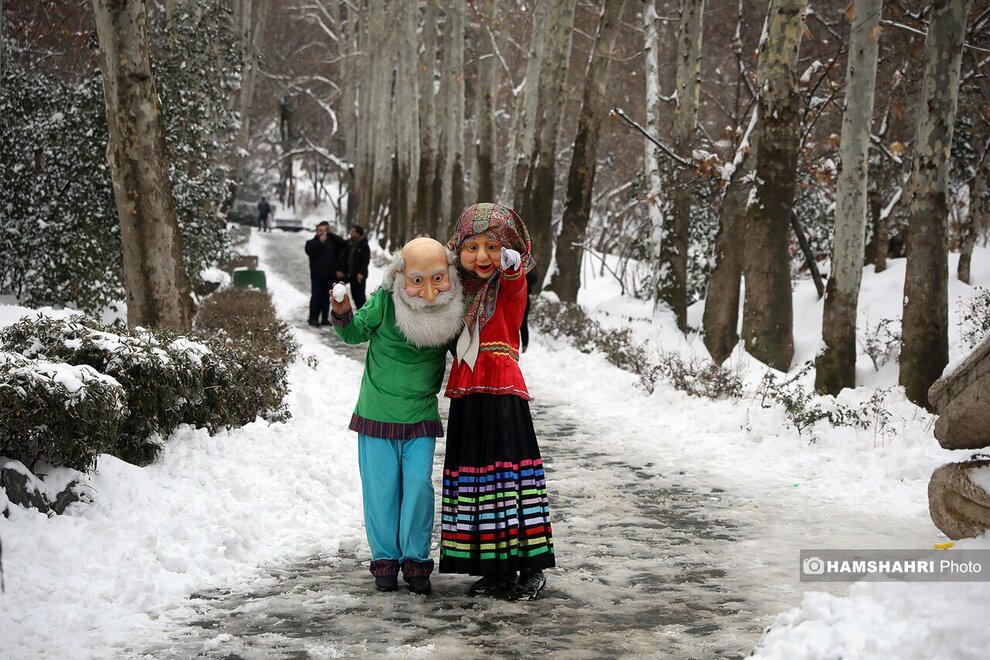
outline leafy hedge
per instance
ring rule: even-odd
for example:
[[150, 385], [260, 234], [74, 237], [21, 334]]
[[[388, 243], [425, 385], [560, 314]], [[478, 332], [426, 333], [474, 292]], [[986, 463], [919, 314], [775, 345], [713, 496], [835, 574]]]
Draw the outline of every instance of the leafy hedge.
[[[109, 453], [141, 466], [153, 460], [161, 447], [159, 443], [183, 423], [215, 432], [220, 428], [242, 426], [260, 416], [270, 420], [286, 419], [287, 368], [297, 349], [285, 325], [276, 320], [268, 295], [254, 291], [246, 297], [239, 290], [224, 290], [207, 299], [200, 312], [207, 320], [202, 337], [185, 337], [163, 330], [129, 329], [122, 324], [107, 325], [81, 315], [59, 320], [42, 316], [23, 320], [0, 331], [0, 350], [7, 352], [0, 364], [0, 453], [30, 465], [39, 460], [86, 470], [100, 453]], [[233, 305], [240, 311], [230, 316], [228, 330], [222, 327], [221, 311]]]

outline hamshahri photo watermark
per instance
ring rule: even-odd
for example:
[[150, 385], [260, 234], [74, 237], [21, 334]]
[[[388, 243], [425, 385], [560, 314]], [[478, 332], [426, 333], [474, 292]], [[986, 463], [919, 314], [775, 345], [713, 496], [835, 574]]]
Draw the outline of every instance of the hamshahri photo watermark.
[[862, 580], [875, 581], [925, 582], [965, 582], [990, 581], [990, 550], [952, 550], [946, 551], [875, 549], [802, 549], [800, 553], [799, 580], [803, 582], [849, 582]]

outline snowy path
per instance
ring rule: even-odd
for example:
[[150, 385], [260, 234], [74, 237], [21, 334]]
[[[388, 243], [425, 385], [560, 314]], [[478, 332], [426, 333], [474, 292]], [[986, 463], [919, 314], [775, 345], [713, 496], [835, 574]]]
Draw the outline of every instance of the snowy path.
[[[620, 428], [592, 411], [580, 410], [566, 399], [566, 392], [544, 392], [533, 403], [534, 419], [546, 459], [559, 568], [548, 573], [549, 583], [542, 599], [533, 603], [516, 603], [465, 596], [471, 577], [434, 574], [434, 595], [424, 598], [407, 593], [377, 594], [366, 568], [367, 549], [361, 536], [345, 539], [336, 555], [315, 556], [294, 564], [270, 567], [254, 581], [226, 591], [196, 594], [189, 605], [197, 613], [165, 643], [130, 650], [160, 657], [333, 657], [380, 654], [417, 657], [438, 654], [444, 657], [522, 656], [541, 651], [573, 657], [740, 657], [748, 654], [776, 613], [798, 603], [803, 586], [796, 581], [798, 547], [909, 547], [929, 531], [922, 521], [885, 518], [828, 507], [790, 507], [770, 495], [762, 501], [713, 486], [702, 465], [676, 470], [677, 458], [633, 455], [612, 439], [642, 428]], [[265, 235], [267, 267], [304, 292], [309, 285], [299, 238]], [[345, 347], [328, 330], [304, 328], [305, 310], [301, 309], [295, 324], [319, 335], [352, 358], [362, 359], [364, 350]], [[439, 483], [443, 444], [439, 442], [435, 483]], [[659, 415], [652, 433], [665, 432]]]

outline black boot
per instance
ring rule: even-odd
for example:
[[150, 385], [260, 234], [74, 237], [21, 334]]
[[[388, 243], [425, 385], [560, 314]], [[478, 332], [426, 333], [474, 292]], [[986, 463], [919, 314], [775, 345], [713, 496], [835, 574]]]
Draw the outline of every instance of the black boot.
[[541, 569], [521, 571], [517, 582], [513, 585], [509, 595], [509, 600], [536, 600], [540, 592], [545, 588], [546, 579]]
[[404, 576], [405, 581], [408, 583], [408, 588], [413, 593], [424, 595], [428, 595], [432, 593], [432, 585], [429, 577], [424, 575], [414, 575], [410, 576]]
[[497, 595], [507, 591], [515, 584], [515, 573], [506, 575], [497, 575], [493, 574], [485, 575], [473, 583], [470, 587], [468, 592], [470, 596], [481, 595]]
[[375, 586], [378, 591], [389, 592], [397, 590], [398, 584], [397, 575], [384, 575], [375, 577]]

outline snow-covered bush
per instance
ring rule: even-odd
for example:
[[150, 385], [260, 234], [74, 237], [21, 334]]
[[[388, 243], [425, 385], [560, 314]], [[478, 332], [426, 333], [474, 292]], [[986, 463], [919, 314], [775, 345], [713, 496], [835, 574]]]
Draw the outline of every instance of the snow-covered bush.
[[990, 331], [990, 290], [978, 286], [971, 297], [966, 301], [960, 304], [959, 326], [961, 339], [965, 346], [972, 349], [984, 339]]
[[756, 392], [762, 408], [770, 408], [776, 405], [782, 408], [788, 420], [801, 435], [808, 431], [812, 440], [816, 439], [813, 432], [814, 425], [821, 421], [826, 421], [831, 425], [868, 429], [872, 427], [878, 436], [884, 436], [888, 433], [891, 416], [885, 405], [887, 390], [876, 390], [871, 398], [856, 408], [836, 402], [832, 397], [820, 396], [803, 386], [801, 381], [805, 379], [814, 365], [810, 362], [789, 377], [781, 379], [771, 370], [767, 370]]
[[128, 414], [123, 419], [111, 453], [131, 463], [145, 464], [153, 460], [159, 449], [158, 440], [168, 436], [187, 417], [185, 408], [200, 405], [203, 397], [198, 365], [182, 351], [174, 351], [148, 331], [140, 329], [130, 331], [122, 325], [108, 326], [78, 314], [65, 320], [41, 316], [23, 320], [0, 331], [0, 345], [5, 350], [18, 352], [26, 357], [78, 365], [86, 365], [115, 379], [127, 393]]
[[870, 358], [874, 365], [875, 369], [879, 370], [882, 366], [896, 359], [899, 353], [901, 341], [901, 335], [899, 331], [899, 321], [895, 319], [883, 318], [875, 326], [867, 328], [863, 343], [863, 350]]
[[[62, 389], [51, 390], [53, 400], [65, 399], [54, 410], [40, 398], [47, 390], [23, 390], [20, 408], [29, 409], [34, 398], [39, 398], [36, 406], [49, 412], [48, 423], [37, 428], [34, 444], [69, 442], [85, 445], [44, 457], [53, 464], [63, 464], [62, 455], [73, 456], [73, 467], [87, 467], [74, 457], [90, 457], [105, 451], [139, 466], [153, 460], [160, 449], [159, 442], [183, 423], [215, 431], [226, 426], [239, 426], [253, 421], [260, 415], [268, 419], [283, 419], [286, 415], [283, 400], [287, 391], [286, 376], [288, 362], [295, 356], [295, 346], [287, 342], [280, 344], [288, 335], [287, 328], [273, 327], [267, 316], [257, 323], [252, 337], [235, 338], [218, 331], [203, 340], [176, 335], [164, 330], [129, 329], [121, 324], [110, 326], [79, 314], [63, 320], [43, 316], [23, 320], [0, 331], [0, 350], [16, 353], [17, 360], [59, 364], [64, 369], [86, 370], [117, 385], [127, 404], [116, 414], [106, 413], [100, 423], [106, 425], [93, 438], [71, 431], [92, 422], [92, 415], [80, 423], [75, 404]], [[28, 444], [13, 456], [29, 464], [34, 458]], [[8, 429], [5, 417], [0, 437], [17, 437], [16, 424]], [[67, 426], [69, 436], [56, 431]]]
[[685, 360], [673, 353], [660, 353], [654, 359], [644, 345], [634, 343], [630, 328], [608, 329], [589, 317], [579, 305], [556, 301], [542, 297], [536, 299], [531, 309], [530, 318], [533, 326], [541, 332], [555, 339], [566, 338], [581, 352], [601, 351], [608, 361], [616, 366], [639, 376], [641, 384], [646, 391], [652, 393], [661, 377], [675, 388], [691, 395], [714, 399], [739, 397], [742, 393], [742, 383], [737, 375], [709, 361]]
[[90, 468], [98, 455], [111, 450], [117, 438], [121, 422], [127, 414], [125, 391], [118, 382], [87, 365], [74, 366], [62, 363], [26, 358], [16, 353], [0, 352], [0, 454], [32, 466], [39, 460], [83, 470]]

